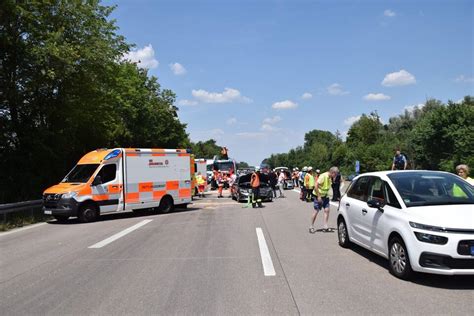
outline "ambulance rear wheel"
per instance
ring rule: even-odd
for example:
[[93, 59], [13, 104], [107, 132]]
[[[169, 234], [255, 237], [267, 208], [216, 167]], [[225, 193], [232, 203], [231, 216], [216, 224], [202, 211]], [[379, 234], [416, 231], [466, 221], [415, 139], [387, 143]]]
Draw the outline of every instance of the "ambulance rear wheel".
[[79, 221], [83, 223], [92, 222], [96, 220], [97, 220], [98, 215], [98, 211], [94, 205], [90, 204], [86, 205], [85, 205], [79, 210], [78, 217]]
[[172, 211], [174, 208], [174, 206], [172, 198], [170, 196], [166, 196], [164, 197], [163, 197], [160, 203], [159, 208], [160, 212], [164, 214], [164, 213], [168, 213]]

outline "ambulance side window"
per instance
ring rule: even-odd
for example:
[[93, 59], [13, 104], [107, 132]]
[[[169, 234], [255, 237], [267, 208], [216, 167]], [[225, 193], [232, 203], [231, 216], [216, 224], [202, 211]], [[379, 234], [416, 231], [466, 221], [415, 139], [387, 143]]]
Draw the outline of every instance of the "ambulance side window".
[[116, 164], [109, 164], [111, 165], [106, 165], [99, 171], [98, 176], [100, 176], [102, 181], [102, 183], [106, 183], [115, 180], [116, 176]]

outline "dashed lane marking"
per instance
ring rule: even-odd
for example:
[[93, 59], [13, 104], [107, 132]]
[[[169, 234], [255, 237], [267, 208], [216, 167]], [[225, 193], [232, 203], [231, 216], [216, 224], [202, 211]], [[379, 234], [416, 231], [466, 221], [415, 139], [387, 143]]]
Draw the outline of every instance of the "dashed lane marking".
[[144, 220], [140, 222], [135, 225], [128, 228], [97, 243], [93, 245], [88, 247], [89, 248], [101, 248], [124, 236], [145, 225], [152, 221], [151, 219], [147, 220]]
[[264, 274], [266, 276], [275, 276], [276, 274], [270, 254], [262, 229], [259, 227], [257, 227], [256, 230], [261, 257]]

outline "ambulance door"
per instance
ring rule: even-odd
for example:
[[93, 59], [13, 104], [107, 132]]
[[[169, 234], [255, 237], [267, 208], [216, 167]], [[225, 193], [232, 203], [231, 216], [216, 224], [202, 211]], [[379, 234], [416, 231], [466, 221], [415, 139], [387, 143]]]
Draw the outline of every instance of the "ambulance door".
[[123, 185], [122, 185], [120, 168], [121, 160], [118, 161], [102, 165], [100, 169], [92, 183], [92, 188], [93, 200], [97, 202], [100, 207], [101, 213], [113, 212], [119, 210], [120, 202], [122, 199], [122, 195]]

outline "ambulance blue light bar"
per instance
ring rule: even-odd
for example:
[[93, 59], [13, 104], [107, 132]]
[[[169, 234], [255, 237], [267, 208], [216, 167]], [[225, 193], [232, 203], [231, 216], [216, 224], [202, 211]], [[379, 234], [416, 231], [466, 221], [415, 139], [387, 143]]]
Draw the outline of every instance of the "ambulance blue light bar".
[[108, 160], [116, 157], [121, 153], [121, 150], [119, 149], [115, 149], [117, 150], [114, 150], [105, 156], [104, 160]]

